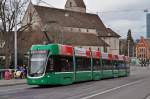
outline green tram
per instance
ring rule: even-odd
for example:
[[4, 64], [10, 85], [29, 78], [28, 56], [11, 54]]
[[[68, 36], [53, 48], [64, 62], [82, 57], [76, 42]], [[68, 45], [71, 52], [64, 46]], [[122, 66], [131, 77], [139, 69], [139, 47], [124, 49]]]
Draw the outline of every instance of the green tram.
[[27, 83], [30, 85], [66, 85], [71, 84], [77, 82], [87, 81], [94, 80], [100, 80], [106, 78], [112, 78], [117, 77], [128, 76], [129, 74], [129, 68], [128, 61], [128, 57], [118, 55], [114, 55], [106, 53], [102, 53], [99, 51], [92, 51], [88, 49], [74, 47], [66, 45], [56, 44], [49, 44], [47, 45], [33, 45], [30, 50], [28, 72], [27, 79]]

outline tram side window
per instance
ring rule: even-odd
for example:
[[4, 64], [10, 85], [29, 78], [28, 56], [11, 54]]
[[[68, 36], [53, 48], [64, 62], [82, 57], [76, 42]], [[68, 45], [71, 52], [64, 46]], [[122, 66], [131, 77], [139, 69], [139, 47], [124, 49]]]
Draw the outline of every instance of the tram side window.
[[101, 69], [101, 67], [100, 60], [98, 59], [93, 59], [93, 70], [96, 70], [94, 71], [99, 70]]
[[78, 57], [76, 59], [76, 65], [77, 71], [82, 71], [91, 70], [91, 62], [90, 58]]
[[121, 60], [118, 64], [118, 68], [121, 69], [125, 69], [126, 66], [124, 62], [122, 61]]
[[113, 62], [114, 69], [119, 69], [118, 62], [116, 61]]
[[66, 56], [54, 56], [52, 57], [53, 61], [54, 71], [57, 72], [69, 72], [73, 70], [73, 61], [72, 57]]
[[113, 67], [112, 62], [109, 60], [103, 60], [103, 69], [106, 70], [111, 70]]

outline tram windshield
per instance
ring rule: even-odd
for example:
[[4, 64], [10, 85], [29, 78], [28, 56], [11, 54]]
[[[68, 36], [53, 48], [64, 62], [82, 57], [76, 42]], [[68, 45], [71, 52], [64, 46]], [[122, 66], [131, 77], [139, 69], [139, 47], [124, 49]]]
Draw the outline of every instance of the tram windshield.
[[29, 68], [29, 76], [33, 77], [42, 76], [44, 73], [46, 67], [47, 59], [47, 51], [32, 51], [31, 54]]

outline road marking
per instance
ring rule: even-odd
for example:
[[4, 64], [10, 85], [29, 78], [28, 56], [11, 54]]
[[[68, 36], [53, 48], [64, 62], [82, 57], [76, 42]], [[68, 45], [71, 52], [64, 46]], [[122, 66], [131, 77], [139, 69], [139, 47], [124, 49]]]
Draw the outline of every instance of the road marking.
[[145, 99], [150, 99], [150, 96], [149, 96]]
[[110, 89], [106, 90], [102, 92], [91, 95], [81, 98], [82, 99], [89, 99], [96, 96], [104, 94], [109, 92], [114, 91], [123, 87], [124, 87], [128, 86], [133, 85], [142, 81], [144, 80], [139, 80], [134, 82], [133, 82], [123, 85]]

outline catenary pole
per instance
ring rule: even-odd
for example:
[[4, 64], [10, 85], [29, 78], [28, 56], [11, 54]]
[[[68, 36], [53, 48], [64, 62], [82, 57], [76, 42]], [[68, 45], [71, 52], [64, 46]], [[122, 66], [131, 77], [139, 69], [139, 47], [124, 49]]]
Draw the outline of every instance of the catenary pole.
[[17, 66], [17, 0], [15, 0], [15, 23], [14, 36], [14, 51], [15, 55], [14, 53], [15, 57], [14, 59], [15, 67], [16, 70]]

